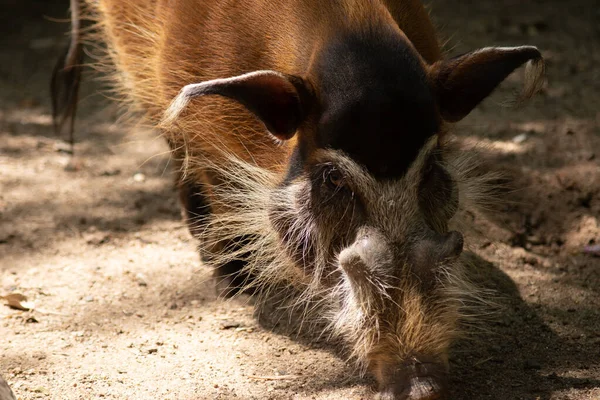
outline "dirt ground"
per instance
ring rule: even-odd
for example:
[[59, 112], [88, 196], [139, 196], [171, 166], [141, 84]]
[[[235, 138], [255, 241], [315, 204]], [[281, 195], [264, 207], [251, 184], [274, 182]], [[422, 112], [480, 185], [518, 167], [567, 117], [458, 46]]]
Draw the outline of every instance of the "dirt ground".
[[[75, 173], [64, 170], [70, 158], [63, 152], [64, 142], [52, 133], [48, 93], [49, 75], [69, 25], [48, 20], [65, 17], [66, 1], [3, 0], [0, 13], [0, 295], [20, 292], [37, 306], [31, 313], [0, 306], [0, 371], [20, 399], [367, 399], [374, 383], [359, 377], [332, 346], [310, 335], [289, 335], [285, 322], [255, 318], [251, 300], [217, 301], [209, 270], [200, 264], [192, 238], [181, 222], [165, 144], [153, 130], [130, 128], [119, 122], [116, 104], [96, 93], [100, 87], [86, 75], [78, 123], [76, 153], [84, 165]], [[482, 333], [456, 344], [451, 361], [451, 399], [578, 399], [600, 399], [600, 258], [583, 252], [584, 246], [600, 243], [600, 12], [594, 1], [534, 0], [523, 2], [515, 0], [431, 0], [433, 16], [453, 55], [482, 46], [533, 44], [541, 48], [548, 62], [548, 87], [539, 97], [519, 110], [502, 106], [522, 84], [522, 73], [511, 76], [500, 90], [455, 129], [460, 140], [488, 144], [493, 164], [510, 174], [517, 190], [506, 195], [507, 206], [491, 221], [477, 221], [481, 233], [469, 245], [480, 266], [481, 284], [497, 290], [502, 308]]]

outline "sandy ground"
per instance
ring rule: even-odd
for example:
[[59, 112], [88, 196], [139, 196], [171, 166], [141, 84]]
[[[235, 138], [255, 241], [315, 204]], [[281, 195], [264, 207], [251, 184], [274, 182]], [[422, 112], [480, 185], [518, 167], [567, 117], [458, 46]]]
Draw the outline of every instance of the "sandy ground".
[[[358, 377], [333, 347], [311, 335], [290, 335], [286, 322], [255, 318], [251, 300], [217, 301], [209, 270], [200, 264], [195, 245], [181, 221], [164, 142], [151, 130], [126, 128], [118, 119], [117, 106], [97, 93], [99, 85], [88, 79], [83, 88], [76, 152], [83, 165], [79, 171], [67, 172], [63, 141], [52, 133], [47, 92], [50, 73], [68, 25], [45, 20], [44, 16], [65, 17], [65, 2], [5, 0], [0, 7], [0, 295], [23, 292], [37, 307], [32, 313], [0, 307], [0, 371], [20, 399], [367, 399], [372, 390], [372, 381]], [[473, 340], [459, 342], [452, 353], [451, 399], [600, 399], [600, 258], [581, 252], [585, 245], [600, 244], [600, 15], [593, 1], [538, 0], [529, 2], [433, 0], [433, 16], [456, 54], [487, 45], [536, 44], [548, 59], [548, 88], [534, 101], [517, 111], [500, 105], [523, 83], [518, 73], [456, 129], [461, 140], [489, 144], [493, 164], [510, 173], [517, 190], [507, 194], [507, 206], [491, 221], [477, 221], [482, 235], [470, 244], [480, 266], [481, 284], [497, 290], [503, 309]]]

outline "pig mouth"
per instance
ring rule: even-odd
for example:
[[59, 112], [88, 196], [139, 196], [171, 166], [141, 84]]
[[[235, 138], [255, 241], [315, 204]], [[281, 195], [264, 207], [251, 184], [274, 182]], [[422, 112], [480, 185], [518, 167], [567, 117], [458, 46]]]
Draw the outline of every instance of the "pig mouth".
[[387, 382], [380, 382], [380, 391], [376, 398], [378, 400], [447, 400], [446, 379], [446, 368], [442, 363], [428, 361], [422, 362], [415, 358], [405, 363], [394, 371]]
[[393, 400], [443, 400], [445, 397], [444, 390], [440, 385], [440, 383], [436, 381], [434, 377], [428, 376], [426, 377], [422, 376], [412, 378], [402, 392], [394, 394]]

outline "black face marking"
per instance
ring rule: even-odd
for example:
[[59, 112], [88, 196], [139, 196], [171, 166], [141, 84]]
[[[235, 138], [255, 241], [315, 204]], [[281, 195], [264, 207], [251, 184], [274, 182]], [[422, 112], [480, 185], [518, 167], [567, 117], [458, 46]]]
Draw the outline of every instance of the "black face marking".
[[296, 146], [293, 151], [288, 162], [288, 168], [284, 179], [280, 186], [286, 186], [292, 183], [294, 179], [295, 179], [302, 175], [304, 168], [304, 162], [301, 150], [299, 146]]
[[191, 234], [196, 237], [200, 235], [201, 230], [205, 228], [205, 225], [210, 217], [211, 212], [211, 208], [204, 194], [204, 191], [200, 185], [192, 182], [182, 182], [179, 188], [179, 192], [180, 200], [185, 212], [185, 219]]
[[427, 82], [425, 72], [414, 52], [397, 32], [383, 29], [362, 34], [354, 33], [340, 37], [323, 51], [317, 65], [318, 79], [321, 90], [322, 114], [318, 127], [318, 146], [342, 150], [365, 167], [378, 178], [396, 178], [403, 175], [429, 137], [438, 131], [438, 122], [433, 95]]

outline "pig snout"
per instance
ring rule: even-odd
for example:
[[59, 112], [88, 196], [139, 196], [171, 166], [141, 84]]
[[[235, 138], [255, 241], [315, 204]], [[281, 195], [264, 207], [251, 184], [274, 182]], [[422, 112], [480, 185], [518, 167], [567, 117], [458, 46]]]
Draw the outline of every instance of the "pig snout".
[[380, 370], [378, 376], [380, 379], [380, 391], [376, 398], [378, 400], [443, 400], [447, 399], [446, 383], [446, 367], [441, 363], [433, 361], [423, 360], [414, 357], [390, 371], [385, 367]]
[[[376, 340], [369, 345], [374, 347], [369, 357], [369, 368], [376, 376], [379, 386], [378, 400], [446, 400], [446, 365], [442, 360], [445, 349], [430, 344], [435, 342], [432, 337], [445, 334], [443, 330], [430, 330], [429, 326], [443, 326], [434, 313], [430, 320], [426, 311], [437, 308], [436, 297], [429, 294], [435, 293], [443, 279], [439, 272], [445, 268], [451, 269], [463, 250], [463, 236], [457, 232], [439, 233], [432, 231], [413, 236], [410, 241], [403, 243], [393, 243], [377, 229], [362, 229], [352, 245], [342, 251], [339, 256], [339, 265], [350, 282], [355, 301], [361, 305], [361, 311], [383, 323], [376, 324]], [[388, 302], [386, 298], [393, 298], [393, 305]], [[405, 354], [418, 354], [409, 357]]]

